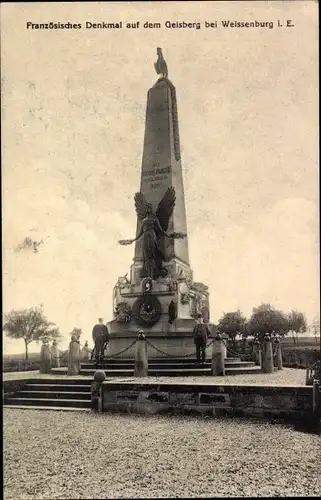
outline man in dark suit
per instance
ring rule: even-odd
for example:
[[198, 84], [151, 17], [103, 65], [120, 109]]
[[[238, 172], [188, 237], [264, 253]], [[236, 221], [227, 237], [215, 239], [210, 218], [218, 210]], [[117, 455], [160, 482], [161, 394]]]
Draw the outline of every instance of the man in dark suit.
[[206, 357], [206, 348], [208, 337], [211, 334], [206, 324], [203, 323], [203, 316], [199, 313], [196, 319], [196, 324], [193, 329], [194, 343], [196, 347], [196, 359], [198, 363], [205, 363]]
[[103, 324], [103, 318], [98, 318], [99, 323], [94, 326], [93, 330], [92, 335], [95, 345], [94, 349], [92, 353], [91, 358], [92, 360], [94, 353], [95, 355], [96, 364], [101, 362], [104, 354], [104, 350], [109, 340], [109, 334], [107, 326]]

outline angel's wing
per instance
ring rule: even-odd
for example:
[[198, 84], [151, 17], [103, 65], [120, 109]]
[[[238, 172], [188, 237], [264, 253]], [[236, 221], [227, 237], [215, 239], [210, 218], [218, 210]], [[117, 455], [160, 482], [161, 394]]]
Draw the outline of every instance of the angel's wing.
[[175, 189], [171, 186], [167, 188], [167, 189], [162, 199], [159, 204], [156, 212], [156, 216], [159, 220], [160, 224], [164, 231], [167, 231], [170, 218], [172, 216], [176, 200]]
[[146, 215], [146, 206], [147, 204], [146, 200], [144, 196], [141, 192], [137, 192], [134, 197], [136, 211], [138, 219], [143, 219]]

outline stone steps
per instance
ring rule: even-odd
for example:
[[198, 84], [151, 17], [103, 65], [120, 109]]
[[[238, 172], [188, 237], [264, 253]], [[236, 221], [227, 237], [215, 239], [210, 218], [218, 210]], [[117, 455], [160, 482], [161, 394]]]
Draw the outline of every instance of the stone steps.
[[51, 380], [38, 378], [26, 383], [24, 387], [13, 395], [4, 397], [4, 407], [26, 407], [48, 408], [73, 408], [90, 409], [91, 405], [91, 380], [82, 379], [55, 379]]
[[[148, 359], [148, 364], [151, 366], [162, 364], [178, 364], [176, 363], [183, 364], [191, 364], [196, 365], [196, 358], [191, 357], [185, 358], [179, 357], [175, 357], [169, 358], [161, 357], [159, 358], [152, 358]], [[108, 357], [104, 359], [104, 363], [111, 365], [128, 365], [134, 364], [135, 361], [134, 358], [108, 358]], [[239, 357], [229, 357], [225, 359], [225, 362], [231, 363], [235, 363], [242, 362]], [[85, 365], [93, 366], [94, 360], [92, 361], [84, 361], [80, 364]], [[211, 364], [211, 359], [207, 358], [205, 362]]]
[[[148, 376], [196, 376], [211, 375], [211, 371], [210, 368], [186, 368], [180, 368], [164, 369], [154, 368], [156, 369], [149, 368], [148, 372]], [[115, 369], [103, 369], [107, 377], [134, 377], [134, 367], [131, 368], [125, 368], [117, 370]], [[81, 369], [80, 375], [93, 376], [97, 368], [92, 368], [90, 369]]]
[[[149, 368], [148, 372], [148, 376], [164, 376], [168, 377], [183, 376], [210, 376], [212, 375], [210, 366], [206, 367], [200, 368], [186, 368], [178, 367], [169, 369], [165, 368]], [[247, 366], [233, 366], [225, 367], [225, 375], [231, 375], [253, 373], [261, 373], [261, 368], [253, 363], [253, 365]], [[98, 368], [104, 370], [106, 377], [134, 377], [134, 367], [130, 368], [116, 369]], [[97, 368], [85, 369], [81, 368], [80, 375], [93, 376]]]
[[62, 407], [56, 406], [44, 406], [46, 405], [40, 406], [21, 405], [17, 404], [5, 404], [4, 403], [3, 408], [19, 409], [28, 410], [44, 410], [49, 411], [47, 410], [54, 411], [74, 411], [91, 412], [91, 408], [89, 407], [74, 407], [60, 406]]
[[57, 388], [59, 389], [49, 391], [41, 390], [34, 391], [29, 388], [23, 390], [19, 392], [19, 397], [26, 399], [39, 399], [37, 398], [46, 399], [53, 399], [53, 396], [55, 396], [55, 399], [81, 400], [90, 400], [91, 396], [90, 388], [88, 392], [72, 392], [64, 390], [61, 390], [62, 385]]
[[[149, 360], [148, 366], [148, 376], [194, 376], [211, 375], [211, 360], [208, 358], [204, 364], [197, 363], [195, 359], [175, 358], [169, 359], [157, 358]], [[105, 371], [107, 377], [131, 377], [134, 375], [135, 361], [132, 357], [131, 359], [113, 360], [105, 359], [98, 367], [93, 361], [89, 362], [81, 363], [80, 375], [92, 377], [97, 369], [101, 369]], [[252, 361], [243, 361], [239, 358], [225, 358], [225, 369], [226, 375], [254, 373], [260, 373], [262, 369]], [[67, 374], [67, 368], [52, 368], [52, 374]]]
[[89, 379], [89, 383], [85, 385], [81, 384], [70, 384], [70, 380], [64, 380], [54, 381], [51, 383], [47, 383], [44, 379], [44, 383], [40, 382], [32, 383], [28, 383], [27, 387], [29, 392], [51, 392], [56, 390], [66, 392], [71, 392], [90, 393], [91, 387], [91, 382]]
[[[198, 363], [195, 358], [153, 358], [148, 361], [148, 375], [151, 376], [198, 376], [211, 375], [211, 359], [207, 359], [204, 364]], [[117, 360], [113, 359], [105, 359], [97, 368], [94, 362], [81, 363], [81, 368], [80, 375], [93, 376], [97, 369], [103, 369], [107, 377], [130, 377], [134, 376], [135, 360], [130, 358]], [[225, 359], [225, 369], [226, 375], [231, 375], [245, 373], [261, 373], [261, 368], [252, 361], [243, 361], [237, 357]]]
[[231, 367], [225, 368], [225, 375], [238, 375], [243, 374], [258, 373], [262, 373], [262, 368], [254, 363], [253, 362], [253, 366], [245, 366]]
[[48, 399], [44, 397], [31, 398], [27, 397], [15, 397], [5, 398], [4, 404], [6, 405], [24, 406], [41, 407], [39, 406], [53, 407], [71, 407], [86, 408], [90, 408], [91, 404], [90, 396], [89, 394], [89, 398], [85, 400], [69, 399], [56, 398]]
[[[208, 361], [203, 364], [198, 363], [194, 362], [182, 362], [178, 363], [173, 362], [169, 363], [162, 363], [161, 361], [158, 363], [148, 363], [149, 370], [168, 369], [175, 369], [179, 367], [184, 370], [189, 369], [198, 369], [211, 368], [211, 362]], [[131, 362], [110, 364], [106, 361], [99, 365], [99, 369], [109, 370], [113, 370], [134, 369], [135, 363], [133, 359]], [[235, 360], [231, 361], [226, 359], [225, 363], [225, 367], [246, 367], [255, 366], [255, 363], [252, 361], [247, 361]], [[81, 369], [84, 370], [93, 369], [94, 365], [91, 363], [81, 363]]]

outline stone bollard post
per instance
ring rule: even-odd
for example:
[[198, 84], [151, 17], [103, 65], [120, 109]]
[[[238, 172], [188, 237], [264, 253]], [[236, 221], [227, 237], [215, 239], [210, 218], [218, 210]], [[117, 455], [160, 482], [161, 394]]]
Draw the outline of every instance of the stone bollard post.
[[59, 368], [60, 366], [60, 361], [59, 356], [60, 354], [56, 339], [55, 341], [54, 339], [52, 344], [51, 351], [51, 357], [52, 367], [55, 368]]
[[223, 358], [226, 359], [227, 357], [227, 344], [226, 346], [228, 339], [228, 337], [223, 337], [222, 335], [222, 348]]
[[102, 404], [102, 399], [100, 390], [102, 382], [106, 379], [106, 375], [104, 371], [102, 370], [97, 370], [94, 375], [94, 380], [91, 384], [91, 408], [92, 410], [101, 412], [103, 411]]
[[72, 335], [72, 336], [71, 340], [69, 344], [68, 365], [68, 370], [67, 374], [70, 375], [78, 375], [80, 371], [80, 345], [75, 335]]
[[217, 376], [221, 375], [224, 376], [225, 374], [225, 370], [224, 357], [226, 352], [226, 348], [224, 344], [223, 340], [220, 334], [217, 334], [214, 339], [212, 353], [212, 363], [211, 367], [212, 371], [212, 375]]
[[312, 385], [312, 375], [311, 370], [308, 366], [306, 369], [306, 381], [305, 385]]
[[263, 369], [264, 373], [272, 373], [274, 372], [273, 353], [272, 343], [271, 339], [269, 335], [265, 335], [264, 340], [263, 365]]
[[320, 382], [318, 379], [314, 379], [313, 382], [313, 416], [318, 428], [321, 433], [321, 391]]
[[51, 372], [51, 368], [52, 366], [51, 360], [50, 349], [47, 341], [45, 340], [44, 340], [41, 347], [40, 358], [40, 368], [39, 373], [43, 374], [47, 374]]
[[88, 362], [90, 360], [91, 354], [88, 345], [88, 341], [85, 341], [84, 347], [82, 348], [81, 353], [81, 360], [85, 362]]
[[256, 365], [258, 366], [262, 366], [262, 355], [260, 343], [257, 339], [254, 343], [253, 354], [254, 360]]
[[276, 350], [275, 357], [275, 363], [274, 363], [278, 370], [282, 370], [283, 369], [282, 356], [281, 344], [279, 338], [276, 338], [275, 341], [275, 346]]
[[146, 338], [143, 331], [139, 331], [137, 340], [136, 345], [136, 351], [135, 364], [134, 377], [148, 377], [148, 368], [147, 347]]

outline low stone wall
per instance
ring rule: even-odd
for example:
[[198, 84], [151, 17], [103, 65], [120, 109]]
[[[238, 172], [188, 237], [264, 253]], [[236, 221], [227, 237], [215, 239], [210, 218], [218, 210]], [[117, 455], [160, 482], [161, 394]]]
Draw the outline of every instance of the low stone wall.
[[265, 418], [279, 418], [289, 420], [300, 420], [312, 418], [313, 407], [312, 386], [259, 386], [255, 385], [237, 386], [203, 385], [195, 383], [183, 384], [116, 382], [104, 381], [100, 388], [100, 407], [102, 412], [120, 412], [150, 414], [162, 413], [183, 414], [195, 413], [216, 416], [226, 416], [239, 417], [243, 416]]

